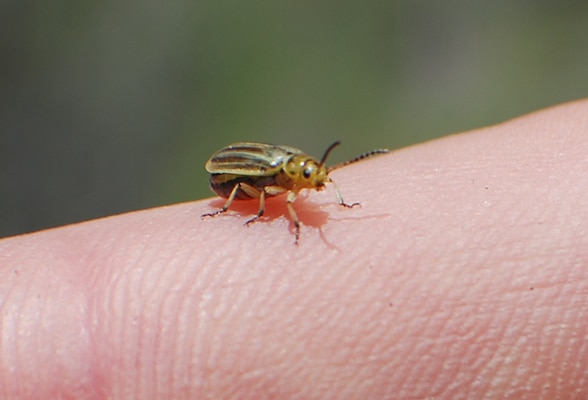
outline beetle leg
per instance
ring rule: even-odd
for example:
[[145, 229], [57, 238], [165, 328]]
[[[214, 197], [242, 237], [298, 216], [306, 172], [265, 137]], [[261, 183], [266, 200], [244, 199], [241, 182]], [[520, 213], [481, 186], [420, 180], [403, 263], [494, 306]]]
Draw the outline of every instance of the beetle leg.
[[[233, 202], [235, 198], [238, 191], [241, 190], [251, 197], [254, 198], [260, 198], [263, 192], [256, 188], [252, 186], [242, 182], [240, 182], [234, 186], [230, 194], [222, 208], [214, 212], [210, 213], [202, 214], [201, 217], [202, 218], [209, 216], [215, 216], [222, 213], [226, 212], [229, 208]], [[256, 219], [263, 214], [263, 205], [264, 201], [261, 198], [260, 207], [260, 211], [255, 219]], [[252, 220], [245, 223], [253, 222]]]
[[215, 216], [219, 214], [223, 213], [227, 211], [234, 200], [237, 192], [242, 184], [238, 183], [233, 188], [230, 194], [222, 208], [216, 211], [215, 212], [202, 214], [201, 217], [202, 218], [209, 216]]
[[[253, 218], [247, 221], [246, 221], [245, 225], [248, 225], [256, 220], [263, 215], [264, 210], [265, 206], [265, 192], [255, 187], [243, 182], [241, 182], [235, 186], [237, 189], [242, 191], [252, 198], [260, 198], [259, 209], [257, 215]], [[230, 198], [231, 202], [233, 200], [237, 192], [234, 188], [231, 193], [232, 199]]]
[[347, 208], [351, 208], [355, 206], [360, 205], [360, 203], [358, 202], [350, 204], [345, 203], [340, 192], [338, 187], [335, 183], [335, 182], [331, 180], [330, 182], [333, 186], [335, 190], [336, 197], [339, 205], [343, 206]]
[[259, 208], [257, 214], [257, 215], [245, 222], [245, 225], [249, 226], [249, 224], [253, 223], [263, 215], [265, 207], [265, 191], [260, 191], [259, 194]]
[[284, 193], [288, 190], [280, 186], [266, 186], [264, 189], [264, 190], [268, 196], [276, 196]]
[[256, 191], [257, 195], [254, 197], [259, 197], [260, 200], [258, 212], [256, 216], [246, 222], [245, 225], [248, 225], [254, 222], [262, 216], [264, 212], [265, 208], [265, 200], [266, 194], [269, 196], [275, 196], [281, 194], [286, 190], [284, 188], [277, 186], [268, 186], [264, 187], [261, 191], [251, 186], [244, 184], [242, 184], [244, 191], [249, 195], [253, 197], [254, 192], [249, 192], [249, 190]]
[[295, 244], [297, 245], [299, 240], [300, 230], [300, 223], [296, 212], [294, 209], [292, 204], [295, 200], [297, 196], [297, 193], [293, 191], [290, 191], [287, 196], [286, 203], [289, 213], [294, 225], [295, 233]]

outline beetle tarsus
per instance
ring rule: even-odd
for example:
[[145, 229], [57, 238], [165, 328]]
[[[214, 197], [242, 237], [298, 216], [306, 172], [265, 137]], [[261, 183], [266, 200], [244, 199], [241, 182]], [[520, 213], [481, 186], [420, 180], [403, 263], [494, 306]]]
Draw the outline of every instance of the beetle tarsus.
[[220, 209], [216, 211], [211, 213], [206, 213], [201, 215], [201, 219], [203, 219], [206, 217], [213, 217], [219, 214], [223, 213], [227, 211], [227, 209]]
[[340, 203], [341, 206], [348, 208], [352, 208], [356, 206], [361, 206], [361, 203], [357, 202], [350, 204], [344, 203]]
[[256, 221], [260, 218], [260, 215], [256, 215], [256, 216], [246, 221], [244, 225], [248, 226]]
[[264, 208], [263, 195], [262, 195], [260, 203], [260, 208], [257, 214], [252, 218], [245, 222], [245, 225], [248, 226], [252, 223], [258, 220], [264, 213]]

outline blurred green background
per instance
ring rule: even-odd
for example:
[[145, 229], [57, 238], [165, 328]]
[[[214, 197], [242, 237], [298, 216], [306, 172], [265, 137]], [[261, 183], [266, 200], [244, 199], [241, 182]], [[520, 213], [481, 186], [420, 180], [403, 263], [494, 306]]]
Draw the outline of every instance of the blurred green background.
[[105, 2], [0, 0], [0, 237], [127, 211], [212, 196], [203, 166], [210, 153], [232, 142], [248, 140], [292, 145], [320, 158], [328, 144], [339, 138], [343, 143], [332, 156], [331, 164], [376, 147], [396, 148], [452, 133], [496, 123], [536, 109], [588, 96], [588, 1], [374, 1], [348, 2], [326, 1], [149, 1], [121, 0]]

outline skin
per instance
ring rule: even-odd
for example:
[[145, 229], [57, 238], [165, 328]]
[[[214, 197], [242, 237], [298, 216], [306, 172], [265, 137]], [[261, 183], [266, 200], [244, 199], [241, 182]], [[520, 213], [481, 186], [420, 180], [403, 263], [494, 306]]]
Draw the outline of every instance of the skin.
[[283, 197], [267, 199], [267, 214], [249, 227], [242, 226], [257, 210], [257, 202], [237, 202], [227, 214], [202, 220], [199, 216], [224, 204], [219, 198], [131, 213], [6, 239], [0, 242], [0, 303], [1, 309], [0, 398], [28, 398], [323, 399], [586, 399], [588, 394], [588, 101], [579, 101], [524, 116], [502, 124], [426, 143], [345, 167], [331, 174], [347, 202], [361, 201], [362, 206], [349, 209], [337, 206], [332, 189], [302, 194], [294, 204], [302, 222], [300, 242], [296, 247]]

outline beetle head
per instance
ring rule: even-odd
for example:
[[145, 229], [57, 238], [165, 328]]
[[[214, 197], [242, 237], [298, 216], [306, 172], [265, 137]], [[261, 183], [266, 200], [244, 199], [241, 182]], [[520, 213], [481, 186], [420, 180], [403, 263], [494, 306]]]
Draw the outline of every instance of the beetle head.
[[313, 158], [306, 155], [293, 155], [287, 162], [284, 169], [294, 187], [299, 189], [310, 188], [318, 190], [322, 190], [324, 187], [326, 182], [329, 182], [328, 172], [326, 167]]
[[287, 162], [284, 169], [294, 186], [299, 189], [308, 188], [319, 190], [324, 189], [326, 183], [331, 182], [331, 181], [328, 175], [329, 171], [325, 165], [325, 162], [329, 154], [340, 142], [337, 141], [328, 147], [322, 157], [320, 162], [313, 158], [302, 154], [298, 154], [291, 157]]

